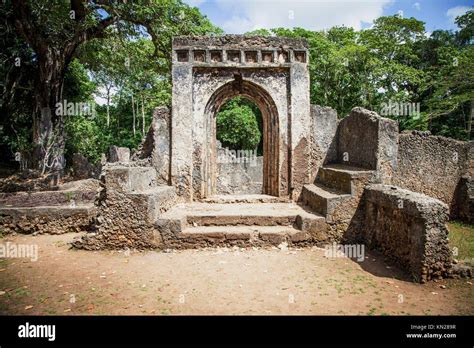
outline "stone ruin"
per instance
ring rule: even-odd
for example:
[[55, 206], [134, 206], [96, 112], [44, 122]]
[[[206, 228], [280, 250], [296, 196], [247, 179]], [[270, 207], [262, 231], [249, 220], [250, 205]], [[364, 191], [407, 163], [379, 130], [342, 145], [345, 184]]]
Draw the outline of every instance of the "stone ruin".
[[[473, 142], [463, 142], [419, 132], [399, 133], [397, 123], [368, 110], [355, 107], [347, 117], [339, 120], [334, 110], [310, 104], [309, 92], [308, 47], [304, 40], [272, 37], [251, 37], [229, 35], [220, 37], [174, 37], [172, 70], [173, 90], [171, 110], [162, 106], [155, 110], [149, 131], [138, 151], [130, 155], [128, 149], [112, 148], [108, 163], [102, 166], [100, 186], [84, 190], [76, 188], [60, 189], [50, 196], [46, 193], [23, 194], [0, 194], [0, 224], [8, 231], [54, 233], [82, 230], [90, 232], [72, 242], [73, 246], [90, 250], [107, 249], [194, 248], [212, 246], [289, 246], [326, 245], [330, 243], [362, 243], [382, 253], [419, 282], [459, 274], [471, 276], [471, 270], [453, 264], [446, 223], [450, 217], [472, 222], [474, 208], [473, 173]], [[217, 159], [221, 149], [216, 139], [216, 114], [222, 105], [235, 96], [243, 96], [255, 102], [261, 111], [263, 120], [263, 155], [259, 160], [260, 175], [243, 166], [224, 166]]]

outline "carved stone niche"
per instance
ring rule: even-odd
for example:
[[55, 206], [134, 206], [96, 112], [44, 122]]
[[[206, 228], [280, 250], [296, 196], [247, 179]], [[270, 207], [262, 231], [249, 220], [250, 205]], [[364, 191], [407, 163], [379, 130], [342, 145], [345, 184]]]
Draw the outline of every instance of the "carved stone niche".
[[178, 50], [177, 52], [176, 50], [177, 60], [179, 62], [188, 62], [188, 51], [186, 50]]
[[246, 63], [256, 63], [258, 62], [257, 57], [257, 51], [246, 51], [245, 54], [245, 59]]
[[194, 57], [193, 55], [194, 61], [195, 62], [205, 62], [206, 58], [206, 52], [203, 50], [198, 50], [194, 51]]
[[278, 54], [278, 61], [280, 64], [289, 62], [289, 57], [288, 52], [284, 51], [279, 51]]
[[222, 62], [222, 51], [218, 50], [220, 51], [211, 51], [210, 54], [211, 58], [211, 62], [214, 63]]
[[227, 61], [235, 63], [240, 63], [241, 59], [240, 55], [240, 51], [227, 51]]
[[302, 63], [306, 63], [306, 52], [304, 51], [294, 51], [294, 54], [296, 62]]
[[267, 63], [273, 63], [274, 60], [273, 55], [273, 51], [262, 51], [262, 62]]

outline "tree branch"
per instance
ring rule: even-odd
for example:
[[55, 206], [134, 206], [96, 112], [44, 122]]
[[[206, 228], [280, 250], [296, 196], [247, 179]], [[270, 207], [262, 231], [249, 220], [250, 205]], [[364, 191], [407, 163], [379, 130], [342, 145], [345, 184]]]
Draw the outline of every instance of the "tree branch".
[[13, 1], [13, 19], [17, 30], [23, 37], [32, 47], [37, 53], [40, 48], [42, 39], [39, 32], [35, 28], [33, 22], [31, 9], [27, 1]]

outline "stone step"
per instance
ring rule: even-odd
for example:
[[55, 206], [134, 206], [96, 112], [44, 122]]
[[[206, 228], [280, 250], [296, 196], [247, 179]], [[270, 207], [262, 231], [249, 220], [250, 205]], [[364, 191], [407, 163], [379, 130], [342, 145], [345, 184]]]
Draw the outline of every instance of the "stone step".
[[302, 202], [318, 213], [326, 217], [326, 218], [333, 213], [334, 209], [342, 202], [351, 198], [351, 195], [346, 193], [341, 193], [340, 191], [324, 186], [320, 184], [311, 184], [303, 186], [302, 195]]
[[277, 197], [269, 195], [261, 194], [244, 194], [242, 195], [217, 195], [207, 198], [203, 199], [202, 202], [207, 203], [233, 204], [236, 203], [289, 203], [289, 197]]
[[275, 226], [279, 225], [286, 226], [293, 226], [297, 217], [305, 210], [293, 203], [237, 203], [233, 204], [219, 203], [199, 203], [196, 202], [192, 203], [180, 205], [173, 208], [172, 211], [166, 213], [160, 218], [166, 218], [170, 217], [175, 218], [179, 216], [183, 217], [188, 225], [197, 226], [207, 226], [244, 225]]
[[355, 180], [368, 180], [373, 177], [375, 171], [357, 167], [340, 164], [331, 164], [320, 168], [316, 180], [317, 183], [328, 188], [333, 189], [345, 194], [350, 194], [354, 195], [356, 189], [354, 183]]
[[131, 197], [136, 197], [138, 201], [147, 202], [148, 210], [148, 218], [150, 222], [154, 222], [160, 215], [168, 210], [176, 204], [177, 197], [176, 194], [175, 187], [171, 186], [158, 186], [156, 187], [152, 187], [144, 190], [127, 193]]
[[161, 234], [165, 245], [170, 248], [192, 248], [214, 246], [253, 246], [278, 245], [284, 242], [291, 244], [298, 244], [316, 242], [325, 239], [326, 224], [325, 217], [313, 213], [294, 203], [213, 203], [196, 202], [192, 203], [179, 204], [160, 216], [155, 223], [156, 228]]
[[296, 222], [297, 214], [273, 216], [251, 215], [232, 215], [188, 215], [186, 221], [189, 225], [198, 226], [234, 226], [238, 225], [251, 226], [292, 226]]
[[260, 245], [270, 244], [271, 245], [278, 245], [284, 242], [291, 242], [293, 235], [297, 241], [302, 231], [295, 228], [287, 226], [200, 226], [198, 227], [188, 227], [178, 234], [178, 238], [182, 241], [191, 242], [198, 242], [203, 241], [214, 244], [243, 245], [255, 244]]

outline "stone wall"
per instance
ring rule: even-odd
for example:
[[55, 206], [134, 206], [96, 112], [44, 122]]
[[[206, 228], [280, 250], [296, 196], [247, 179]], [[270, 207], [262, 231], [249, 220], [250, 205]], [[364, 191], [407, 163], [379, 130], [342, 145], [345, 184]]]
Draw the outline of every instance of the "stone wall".
[[360, 240], [365, 243], [369, 248], [378, 250], [395, 263], [410, 274], [414, 281], [423, 282], [449, 275], [452, 261], [452, 253], [448, 244], [448, 231], [446, 225], [448, 218], [448, 206], [439, 200], [417, 193], [389, 185], [374, 184], [367, 187], [364, 196], [364, 203], [363, 220], [359, 226]]
[[95, 206], [84, 206], [66, 207], [57, 206], [33, 207], [7, 208], [0, 208], [0, 233], [46, 234], [60, 234], [74, 232], [84, 232], [94, 230], [95, 218], [97, 214], [97, 210]]
[[474, 224], [474, 179], [469, 176], [463, 176], [459, 181], [458, 186], [456, 190], [455, 196], [455, 200], [457, 208], [457, 214], [460, 219], [469, 223]]
[[217, 163], [217, 194], [261, 194], [262, 192], [263, 156], [260, 156], [248, 162], [234, 163], [230, 162], [226, 163]]
[[109, 249], [123, 249], [127, 248], [140, 249], [148, 249], [159, 248], [162, 243], [160, 234], [153, 227], [156, 220], [162, 212], [167, 210], [176, 203], [175, 190], [170, 186], [157, 186], [157, 175], [154, 167], [146, 167], [109, 163], [104, 166], [102, 176], [102, 189], [98, 204], [97, 228], [96, 233], [91, 233], [73, 242], [74, 247], [90, 250]]
[[168, 107], [159, 107], [154, 110], [152, 122], [145, 139], [139, 152], [137, 157], [140, 159], [144, 159], [148, 158], [152, 167], [154, 167], [157, 173], [157, 184], [168, 185], [170, 184], [170, 138], [171, 133], [170, 126], [170, 121], [171, 113]]
[[310, 182], [314, 182], [316, 178], [317, 172], [320, 166], [329, 163], [333, 163], [337, 161], [337, 142], [336, 135], [338, 123], [337, 111], [329, 107], [322, 107], [318, 105], [311, 105], [311, 142], [313, 145], [311, 156], [311, 167]]
[[311, 148], [310, 137], [311, 122], [309, 110], [309, 90], [308, 53], [306, 40], [266, 37], [248, 37], [236, 35], [227, 35], [220, 37], [178, 37], [173, 39], [173, 63], [172, 72], [173, 84], [171, 149], [172, 153], [171, 177], [178, 194], [188, 200], [205, 197], [213, 193], [215, 186], [215, 165], [212, 161], [215, 149], [215, 124], [213, 118], [221, 105], [232, 97], [240, 95], [253, 100], [261, 109], [264, 120], [264, 156], [269, 156], [264, 161], [264, 167], [263, 190], [268, 194], [284, 196], [297, 195], [303, 185], [310, 181], [311, 172], [310, 159]]
[[457, 217], [459, 208], [464, 203], [456, 201], [456, 191], [460, 184], [460, 179], [464, 175], [474, 176], [473, 162], [474, 142], [465, 142], [439, 136], [431, 136], [426, 132], [401, 133], [399, 138], [398, 167], [392, 180], [393, 184], [413, 191], [420, 192], [443, 201], [450, 207], [452, 217]]
[[377, 171], [378, 179], [381, 182], [389, 183], [393, 174], [397, 167], [398, 135], [398, 126], [396, 121], [381, 117], [377, 113], [356, 106], [351, 112], [350, 115], [340, 121], [337, 132], [337, 162], [348, 165]]
[[94, 204], [99, 191], [99, 182], [94, 179], [87, 179], [67, 183], [60, 186], [58, 190], [52, 191], [19, 192], [9, 193], [0, 193], [0, 233], [23, 233], [28, 234], [37, 233], [58, 234], [72, 232], [88, 231], [93, 230], [97, 211]]

